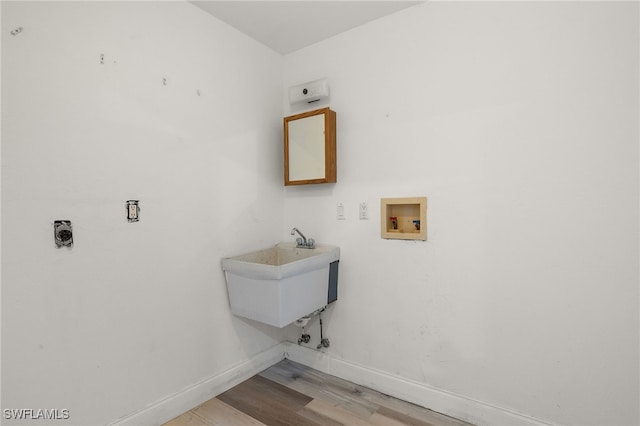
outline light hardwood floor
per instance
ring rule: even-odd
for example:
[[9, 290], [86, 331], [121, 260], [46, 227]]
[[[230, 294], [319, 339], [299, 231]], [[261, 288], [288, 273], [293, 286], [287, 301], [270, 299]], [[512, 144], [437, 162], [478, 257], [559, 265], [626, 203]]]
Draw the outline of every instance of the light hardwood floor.
[[270, 368], [167, 423], [162, 426], [209, 426], [213, 425], [236, 426], [253, 426], [257, 425], [276, 426], [358, 426], [363, 425], [386, 426], [468, 426], [469, 424], [329, 375], [285, 359]]

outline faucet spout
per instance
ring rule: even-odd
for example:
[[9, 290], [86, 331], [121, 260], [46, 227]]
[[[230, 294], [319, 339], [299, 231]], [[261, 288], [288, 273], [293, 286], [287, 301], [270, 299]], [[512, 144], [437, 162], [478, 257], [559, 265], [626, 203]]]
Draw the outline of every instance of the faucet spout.
[[307, 244], [307, 240], [305, 236], [301, 233], [301, 231], [294, 227], [291, 231], [291, 235], [295, 235], [297, 232], [302, 238], [304, 246], [305, 245]]
[[301, 238], [297, 238], [296, 243], [297, 241], [297, 247], [300, 248], [306, 248], [311, 249], [315, 248], [315, 241], [311, 238], [307, 240], [307, 239], [301, 231], [294, 227], [291, 231], [291, 235], [299, 234]]

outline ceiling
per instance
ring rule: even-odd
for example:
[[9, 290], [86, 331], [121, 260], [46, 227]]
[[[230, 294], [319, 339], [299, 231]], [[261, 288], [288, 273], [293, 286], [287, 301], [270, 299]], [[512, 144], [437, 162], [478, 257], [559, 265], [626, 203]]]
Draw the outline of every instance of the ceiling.
[[312, 1], [308, 0], [288, 1], [193, 1], [191, 3], [263, 44], [282, 54], [287, 54], [379, 18], [425, 1]]

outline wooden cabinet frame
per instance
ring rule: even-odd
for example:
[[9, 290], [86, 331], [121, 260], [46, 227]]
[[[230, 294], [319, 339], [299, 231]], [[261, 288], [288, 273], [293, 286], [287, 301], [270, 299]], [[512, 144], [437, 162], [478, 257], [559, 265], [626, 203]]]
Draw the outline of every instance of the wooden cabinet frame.
[[[336, 140], [336, 113], [328, 108], [324, 108], [307, 112], [287, 117], [284, 118], [284, 186], [325, 183], [332, 183], [337, 181]], [[296, 121], [320, 115], [324, 115], [324, 176], [305, 178], [296, 178], [291, 172], [295, 165], [289, 163], [294, 160], [294, 156], [290, 153], [293, 143], [290, 139], [290, 123]]]

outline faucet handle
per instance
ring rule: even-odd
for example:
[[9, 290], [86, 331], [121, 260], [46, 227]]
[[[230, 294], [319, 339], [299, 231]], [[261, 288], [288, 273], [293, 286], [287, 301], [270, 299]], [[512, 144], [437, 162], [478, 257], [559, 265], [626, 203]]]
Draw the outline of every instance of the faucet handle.
[[299, 237], [296, 240], [297, 245], [299, 246], [303, 245], [303, 239]]
[[307, 246], [310, 248], [314, 248], [315, 246], [315, 240], [312, 238], [308, 238], [307, 241]]

